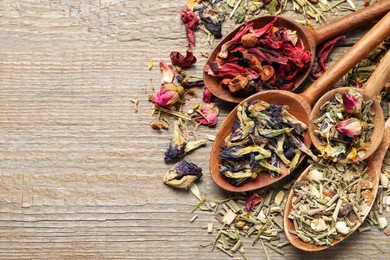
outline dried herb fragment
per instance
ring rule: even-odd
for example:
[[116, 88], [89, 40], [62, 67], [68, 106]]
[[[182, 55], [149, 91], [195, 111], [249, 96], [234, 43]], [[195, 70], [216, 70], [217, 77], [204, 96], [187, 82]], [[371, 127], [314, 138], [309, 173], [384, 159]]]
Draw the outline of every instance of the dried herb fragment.
[[332, 245], [333, 240], [342, 236], [349, 234], [360, 221], [360, 216], [364, 208], [373, 203], [373, 200], [367, 200], [365, 196], [360, 196], [361, 193], [373, 194], [371, 179], [367, 173], [367, 168], [364, 163], [352, 164], [347, 164], [333, 163], [323, 159], [319, 162], [312, 162], [313, 166], [307, 175], [305, 179], [295, 183], [292, 188], [294, 192], [293, 205], [289, 218], [293, 220], [296, 235], [301, 239], [306, 242], [318, 245]]
[[205, 85], [203, 88], [203, 96], [202, 101], [205, 103], [210, 103], [211, 101], [212, 94], [211, 93], [207, 87]]
[[326, 68], [325, 63], [330, 53], [333, 49], [336, 43], [341, 40], [345, 39], [345, 36], [339, 36], [332, 40], [328, 41], [323, 44], [322, 45], [317, 52], [317, 68], [313, 68], [311, 72], [311, 76], [315, 79], [316, 79], [320, 76], [317, 76], [318, 73], [322, 73], [326, 71]]
[[203, 125], [210, 126], [215, 126], [217, 122], [217, 118], [219, 113], [219, 110], [215, 103], [212, 103], [203, 105], [197, 104], [198, 108], [195, 109], [195, 113], [191, 117], [196, 120], [198, 122]]
[[179, 119], [176, 123], [175, 121], [174, 130], [174, 135], [167, 150], [166, 151], [164, 157], [164, 161], [168, 163], [176, 161], [176, 160], [184, 157], [187, 153], [200, 147], [201, 146], [206, 145], [207, 141], [207, 139], [202, 139], [194, 141], [188, 141], [181, 132], [180, 128], [181, 126], [181, 122]]
[[181, 53], [177, 52], [171, 52], [170, 56], [171, 62], [173, 65], [178, 66], [182, 68], [187, 68], [196, 63], [197, 59], [193, 54], [192, 50], [190, 49], [188, 49], [185, 57]]
[[306, 153], [315, 159], [315, 157], [302, 141], [303, 137], [303, 132], [307, 129], [306, 125], [298, 120], [287, 111], [286, 107], [271, 104], [258, 100], [249, 103], [245, 102], [237, 107], [237, 118], [233, 125], [231, 134], [225, 138], [219, 155], [220, 163], [219, 172], [224, 175], [231, 184], [237, 186], [252, 178], [257, 178], [262, 172], [267, 172], [273, 177], [278, 177], [281, 171], [280, 164], [284, 164], [287, 168], [294, 169], [302, 152]]
[[336, 161], [340, 159], [345, 159], [352, 162], [357, 162], [364, 156], [366, 148], [366, 143], [370, 142], [370, 138], [373, 127], [373, 122], [372, 101], [364, 101], [361, 92], [351, 90], [341, 94], [337, 94], [334, 99], [329, 101], [322, 106], [320, 110], [320, 117], [310, 122], [317, 125], [318, 129], [314, 132], [322, 142], [322, 146], [319, 148], [322, 157]]
[[189, 47], [192, 48], [195, 46], [195, 30], [198, 25], [200, 21], [200, 20], [196, 14], [190, 9], [186, 6], [181, 9], [180, 14], [181, 19], [183, 22], [185, 26], [187, 36], [189, 44]]
[[201, 178], [202, 174], [202, 169], [196, 165], [195, 165], [184, 160], [179, 162], [175, 165], [165, 174], [163, 178], [163, 182], [168, 185], [178, 188], [184, 189], [188, 189], [195, 181]]
[[172, 65], [167, 65], [165, 61], [161, 61], [159, 65], [162, 73], [162, 78], [161, 83], [163, 84], [168, 83], [172, 83], [175, 75], [174, 69]]

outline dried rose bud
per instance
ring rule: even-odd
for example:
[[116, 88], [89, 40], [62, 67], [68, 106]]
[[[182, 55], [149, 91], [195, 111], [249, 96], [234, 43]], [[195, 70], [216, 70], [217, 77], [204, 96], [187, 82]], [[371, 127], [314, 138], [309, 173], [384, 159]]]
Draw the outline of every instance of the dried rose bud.
[[160, 106], [169, 108], [171, 107], [179, 101], [180, 101], [183, 96], [185, 92], [183, 87], [181, 86], [176, 85], [172, 83], [162, 85], [159, 92], [153, 97], [152, 102]]
[[243, 89], [247, 86], [248, 82], [249, 82], [247, 78], [241, 75], [238, 75], [230, 81], [228, 85], [229, 90], [231, 93], [235, 93]]
[[248, 33], [242, 36], [241, 41], [242, 45], [244, 45], [246, 47], [253, 47], [257, 44], [258, 38], [257, 40], [256, 34], [251, 32], [252, 33]]
[[353, 137], [362, 133], [364, 127], [363, 126], [363, 122], [362, 122], [358, 119], [354, 118], [350, 118], [346, 120], [344, 120], [339, 122], [336, 128], [338, 132], [345, 135], [349, 137]]
[[179, 162], [166, 173], [163, 178], [163, 182], [166, 184], [177, 188], [188, 189], [191, 184], [195, 181], [201, 178], [202, 174], [202, 169], [196, 165], [195, 165], [184, 160]]
[[361, 108], [362, 105], [360, 100], [352, 94], [345, 92], [343, 94], [342, 92], [342, 96], [344, 107], [346, 112], [351, 114], [355, 114], [359, 112], [360, 112]]
[[181, 53], [177, 52], [171, 52], [170, 56], [171, 62], [173, 65], [178, 66], [182, 68], [186, 68], [191, 66], [191, 65], [196, 63], [197, 59], [193, 54], [192, 50], [190, 49], [188, 49], [185, 58]]
[[160, 67], [162, 74], [162, 78], [161, 83], [163, 84], [168, 83], [172, 83], [175, 75], [174, 69], [172, 65], [167, 65], [166, 62], [162, 61], [161, 63], [160, 61]]
[[197, 118], [196, 120], [203, 125], [212, 126], [216, 125], [217, 121], [218, 113], [219, 115], [219, 110], [216, 104], [212, 103], [211, 104], [207, 104], [203, 105], [200, 109], [200, 114], [199, 112], [194, 116]]

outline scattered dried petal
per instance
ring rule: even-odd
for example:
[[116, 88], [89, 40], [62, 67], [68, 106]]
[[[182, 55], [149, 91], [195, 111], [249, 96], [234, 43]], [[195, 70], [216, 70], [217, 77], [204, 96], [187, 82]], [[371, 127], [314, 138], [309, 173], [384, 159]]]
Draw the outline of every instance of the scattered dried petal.
[[171, 52], [170, 56], [171, 62], [173, 65], [178, 66], [182, 68], [187, 68], [196, 63], [197, 60], [193, 53], [191, 49], [188, 49], [185, 57], [181, 53], [177, 52]]
[[195, 30], [198, 25], [200, 21], [200, 20], [194, 12], [186, 6], [181, 9], [180, 14], [181, 19], [185, 25], [187, 37], [189, 42], [189, 47], [192, 48], [195, 46]]

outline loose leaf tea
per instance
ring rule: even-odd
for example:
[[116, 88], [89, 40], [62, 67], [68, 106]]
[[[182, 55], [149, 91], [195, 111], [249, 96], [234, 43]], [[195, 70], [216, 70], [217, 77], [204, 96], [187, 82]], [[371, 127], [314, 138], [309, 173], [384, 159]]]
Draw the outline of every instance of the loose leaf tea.
[[[284, 201], [280, 204], [275, 203], [276, 198], [272, 190], [264, 190], [256, 193], [243, 194], [239, 194], [235, 197], [226, 199], [215, 203], [209, 203], [206, 199], [202, 200], [196, 205], [196, 209], [214, 211], [216, 220], [220, 223], [220, 227], [216, 229], [217, 233], [214, 238], [211, 244], [212, 250], [217, 249], [232, 257], [238, 252], [246, 259], [244, 252], [245, 237], [251, 240], [252, 245], [265, 241], [265, 245], [268, 246], [277, 253], [283, 254], [282, 248], [290, 243], [284, 238], [283, 227], [283, 220], [282, 216], [284, 208]], [[209, 234], [213, 232], [210, 229], [210, 223], [205, 228]], [[211, 223], [211, 229], [214, 227]]]
[[320, 117], [310, 122], [317, 125], [318, 129], [313, 132], [323, 143], [319, 148], [322, 157], [336, 161], [340, 159], [345, 159], [352, 162], [356, 162], [364, 157], [367, 144], [370, 140], [373, 127], [373, 116], [372, 105], [373, 101], [364, 101], [362, 93], [354, 90], [350, 90], [341, 94], [336, 94], [335, 98], [325, 103], [320, 109]]
[[311, 55], [310, 51], [305, 50], [302, 42], [298, 37], [295, 31], [282, 27], [274, 27], [277, 17], [275, 19], [261, 28], [254, 28], [252, 23], [243, 26], [232, 39], [223, 44], [215, 60], [208, 62], [203, 69], [206, 73], [221, 80], [221, 84], [227, 88], [233, 94], [237, 96], [248, 96], [258, 91], [269, 89], [275, 89], [292, 90], [294, 87], [293, 80], [297, 73], [308, 65], [311, 59]]
[[232, 133], [225, 139], [220, 151], [219, 158], [221, 162], [219, 170], [228, 180], [233, 185], [238, 186], [250, 178], [257, 178], [260, 173], [267, 172], [273, 177], [277, 177], [281, 172], [280, 164], [284, 164], [291, 172], [296, 166], [302, 151], [315, 159], [315, 155], [303, 144], [303, 132], [308, 128], [305, 124], [297, 119], [287, 111], [286, 106], [279, 106], [258, 100], [248, 103], [246, 102], [238, 106], [237, 113], [237, 118], [233, 124], [232, 129]]
[[370, 176], [366, 173], [368, 169], [364, 163], [354, 164], [343, 164], [330, 162], [323, 159], [319, 162], [313, 162], [314, 167], [309, 171], [305, 179], [295, 183], [293, 187], [294, 195], [292, 202], [293, 206], [289, 218], [293, 220], [295, 230], [289, 230], [289, 232], [296, 235], [305, 242], [317, 245], [332, 245], [333, 240], [342, 236], [349, 234], [360, 221], [363, 209], [374, 202], [373, 184]]

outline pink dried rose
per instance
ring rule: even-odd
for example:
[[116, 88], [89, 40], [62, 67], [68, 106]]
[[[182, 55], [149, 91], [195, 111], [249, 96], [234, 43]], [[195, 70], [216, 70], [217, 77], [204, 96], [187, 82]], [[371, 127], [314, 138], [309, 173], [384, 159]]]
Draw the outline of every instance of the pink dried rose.
[[255, 193], [253, 193], [247, 198], [246, 203], [245, 209], [249, 211], [250, 210], [257, 205], [263, 201], [263, 198], [257, 194]]
[[210, 103], [212, 104], [206, 104], [201, 107], [199, 108], [201, 109], [197, 109], [197, 113], [193, 117], [197, 119], [195, 120], [203, 125], [210, 126], [215, 126], [217, 122], [217, 118], [219, 113], [219, 110], [216, 104]]
[[179, 85], [176, 85], [172, 83], [167, 83], [163, 85], [162, 85], [158, 93], [153, 97], [152, 101], [153, 103], [162, 107], [170, 108], [179, 101], [181, 100], [184, 95], [185, 92], [183, 87]]
[[166, 62], [162, 61], [161, 63], [160, 61], [160, 67], [162, 74], [162, 78], [161, 83], [163, 84], [168, 83], [172, 83], [175, 75], [175, 73], [174, 69], [172, 65], [167, 65]]
[[355, 114], [359, 112], [360, 112], [361, 108], [362, 105], [360, 100], [352, 94], [345, 92], [343, 94], [342, 92], [342, 97], [345, 111], [350, 114]]
[[189, 47], [192, 48], [195, 46], [195, 30], [200, 21], [199, 17], [190, 9], [186, 6], [181, 9], [180, 14], [181, 20], [182, 20], [184, 24], [186, 29], [186, 33], [189, 43]]
[[186, 68], [196, 63], [197, 59], [193, 54], [192, 50], [190, 49], [188, 49], [185, 57], [181, 53], [177, 52], [171, 52], [170, 56], [171, 62], [173, 65], [178, 66], [182, 68]]
[[365, 128], [365, 122], [361, 122], [359, 119], [355, 118], [349, 118], [349, 119], [341, 121], [337, 124], [336, 130], [340, 133], [345, 135], [349, 137], [353, 137], [357, 135], [360, 135]]
[[210, 103], [212, 95], [208, 88], [205, 86], [204, 85], [203, 92], [203, 99], [202, 99], [204, 103]]

